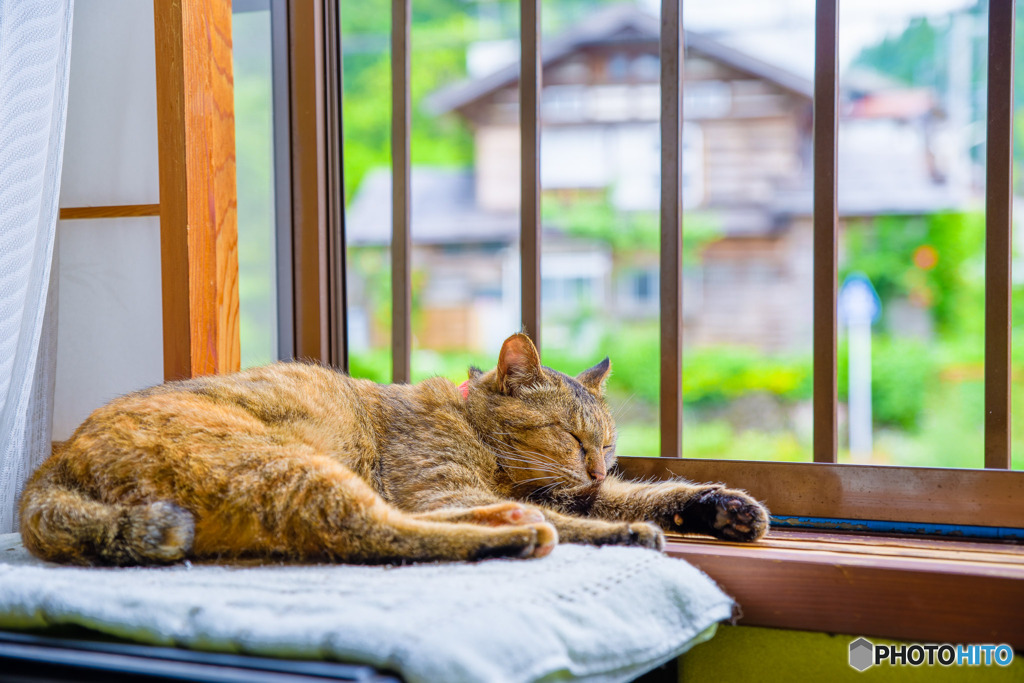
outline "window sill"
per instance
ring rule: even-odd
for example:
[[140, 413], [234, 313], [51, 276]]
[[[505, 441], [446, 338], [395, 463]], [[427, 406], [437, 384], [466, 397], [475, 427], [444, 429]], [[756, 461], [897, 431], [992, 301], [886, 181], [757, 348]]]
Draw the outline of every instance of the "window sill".
[[978, 643], [1007, 643], [1019, 650], [1024, 649], [1024, 622], [1019, 614], [1024, 601], [1024, 546], [1006, 543], [969, 542], [859, 534], [777, 530], [757, 544], [737, 544], [692, 537], [670, 536], [665, 551], [698, 566], [738, 601], [743, 609], [739, 624], [884, 637], [921, 642]]

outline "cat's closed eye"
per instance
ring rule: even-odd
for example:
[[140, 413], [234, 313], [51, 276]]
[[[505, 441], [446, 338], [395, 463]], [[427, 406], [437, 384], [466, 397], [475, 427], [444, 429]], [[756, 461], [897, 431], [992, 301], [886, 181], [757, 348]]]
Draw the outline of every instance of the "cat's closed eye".
[[584, 447], [582, 442], [580, 438], [574, 434], [570, 433], [570, 436], [576, 441], [581, 459], [585, 459], [586, 455], [585, 447]]

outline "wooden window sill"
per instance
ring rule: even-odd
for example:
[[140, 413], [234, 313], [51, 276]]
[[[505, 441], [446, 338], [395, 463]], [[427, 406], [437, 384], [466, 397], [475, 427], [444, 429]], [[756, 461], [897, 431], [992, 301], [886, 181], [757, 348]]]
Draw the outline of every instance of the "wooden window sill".
[[705, 572], [740, 603], [742, 614], [739, 624], [892, 638], [920, 642], [961, 643], [1008, 643], [1018, 650], [1024, 649], [1024, 546], [1017, 544], [899, 537], [864, 534], [777, 530], [757, 544], [737, 544], [692, 537], [670, 535], [665, 549], [670, 555], [685, 559]]

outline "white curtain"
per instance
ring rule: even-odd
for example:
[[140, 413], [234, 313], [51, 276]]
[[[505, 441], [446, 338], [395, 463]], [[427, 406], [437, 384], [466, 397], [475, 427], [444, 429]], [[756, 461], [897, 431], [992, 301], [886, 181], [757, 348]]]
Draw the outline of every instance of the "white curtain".
[[0, 534], [15, 530], [17, 499], [30, 472], [50, 453], [50, 420], [52, 403], [56, 333], [55, 291], [50, 292], [64, 136], [70, 57], [73, 0], [0, 0]]

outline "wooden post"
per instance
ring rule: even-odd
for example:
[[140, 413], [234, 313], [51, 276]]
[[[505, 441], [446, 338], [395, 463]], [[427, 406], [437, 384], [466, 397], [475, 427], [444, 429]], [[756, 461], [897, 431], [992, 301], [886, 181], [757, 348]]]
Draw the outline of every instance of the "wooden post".
[[683, 420], [682, 391], [683, 328], [682, 267], [682, 90], [684, 52], [681, 3], [676, 0], [662, 0], [660, 38], [661, 72], [661, 198], [660, 221], [660, 432], [661, 438], [660, 451], [661, 457], [681, 457]]
[[154, 0], [158, 131], [164, 355], [164, 372], [167, 380], [238, 370], [240, 364], [236, 195], [230, 0]]

